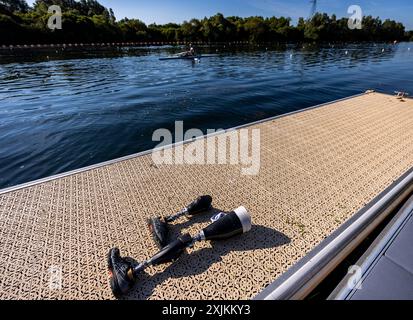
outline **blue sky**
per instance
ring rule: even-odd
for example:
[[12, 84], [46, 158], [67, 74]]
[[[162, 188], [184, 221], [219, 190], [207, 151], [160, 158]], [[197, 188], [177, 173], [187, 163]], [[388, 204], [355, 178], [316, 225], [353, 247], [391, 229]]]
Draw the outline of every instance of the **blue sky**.
[[[194, 18], [201, 18], [220, 12], [226, 16], [230, 15], [247, 16], [255, 15], [270, 16], [288, 16], [292, 18], [295, 23], [300, 16], [307, 17], [309, 14], [311, 5], [309, 0], [152, 0], [148, 1], [140, 0], [99, 0], [102, 4], [113, 9], [117, 18], [120, 19], [125, 17], [142, 19], [145, 23], [153, 23], [180, 22]], [[318, 0], [318, 11], [322, 12], [326, 12], [330, 14], [334, 13], [339, 17], [347, 16], [347, 9], [350, 5], [357, 4], [362, 8], [363, 14], [367, 15], [378, 16], [383, 19], [390, 18], [403, 22], [407, 29], [413, 29], [413, 0], [394, 0], [390, 1], [386, 0]], [[27, 1], [32, 4], [33, 0]]]

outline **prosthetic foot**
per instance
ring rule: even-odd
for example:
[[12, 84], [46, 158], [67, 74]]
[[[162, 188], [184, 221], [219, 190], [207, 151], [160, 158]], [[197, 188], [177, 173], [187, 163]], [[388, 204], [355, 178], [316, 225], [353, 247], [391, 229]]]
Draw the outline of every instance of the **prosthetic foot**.
[[198, 198], [186, 207], [177, 213], [173, 215], [165, 217], [160, 217], [152, 218], [148, 220], [148, 226], [155, 242], [160, 249], [164, 247], [168, 244], [168, 234], [169, 232], [168, 227], [168, 223], [173, 222], [183, 216], [190, 217], [206, 211], [210, 209], [212, 201], [212, 197], [208, 195], [198, 197]]
[[110, 285], [113, 293], [115, 297], [119, 297], [128, 292], [134, 283], [133, 274], [131, 271], [133, 269], [134, 265], [129, 259], [120, 257], [120, 252], [118, 248], [114, 248], [109, 251], [107, 259], [108, 267], [110, 278]]
[[223, 213], [216, 215], [217, 220], [202, 230], [193, 237], [188, 234], [183, 235], [163, 248], [151, 258], [141, 263], [137, 263], [128, 258], [122, 258], [117, 248], [111, 249], [108, 258], [108, 265], [111, 275], [110, 284], [114, 295], [118, 297], [128, 292], [135, 282], [139, 274], [149, 267], [172, 262], [178, 259], [185, 251], [189, 247], [193, 247], [196, 242], [203, 241], [214, 241], [227, 239], [247, 232], [251, 229], [251, 217], [244, 207], [240, 207], [229, 213]]

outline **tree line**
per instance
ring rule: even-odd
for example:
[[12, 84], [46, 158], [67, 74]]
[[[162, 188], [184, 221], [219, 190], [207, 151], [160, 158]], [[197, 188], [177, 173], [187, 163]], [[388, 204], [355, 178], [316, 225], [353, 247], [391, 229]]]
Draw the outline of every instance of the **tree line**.
[[[290, 18], [282, 17], [267, 17], [255, 16], [242, 18], [234, 16], [226, 17], [219, 13], [209, 18], [195, 19], [181, 23], [155, 24], [147, 25], [138, 19], [124, 19], [117, 21], [112, 9], [108, 9], [95, 0], [37, 0], [31, 8], [25, 0], [0, 0], [0, 44], [62, 43], [113, 42], [171, 42], [175, 41], [218, 42], [247, 41], [253, 42], [346, 41], [376, 41], [413, 40], [413, 32], [405, 32], [405, 28], [402, 23], [388, 19], [384, 21], [377, 17], [367, 16], [363, 18], [363, 28], [352, 30], [348, 28], [348, 19], [320, 13], [316, 13], [311, 19], [300, 18], [297, 25], [293, 25]], [[48, 20], [53, 15], [47, 11], [51, 5], [59, 5], [62, 10], [62, 29], [50, 30], [47, 25]]]

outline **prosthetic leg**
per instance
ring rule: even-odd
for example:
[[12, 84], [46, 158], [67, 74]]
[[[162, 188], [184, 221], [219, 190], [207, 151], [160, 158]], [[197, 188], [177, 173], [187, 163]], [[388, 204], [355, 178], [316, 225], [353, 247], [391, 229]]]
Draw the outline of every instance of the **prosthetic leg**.
[[148, 226], [152, 234], [153, 238], [157, 245], [160, 249], [164, 247], [168, 244], [168, 234], [169, 232], [168, 227], [168, 223], [173, 222], [183, 216], [193, 216], [206, 211], [211, 208], [212, 197], [208, 195], [199, 197], [186, 207], [177, 213], [173, 215], [162, 218], [160, 217], [148, 219]]
[[240, 207], [229, 213], [223, 213], [219, 215], [219, 219], [214, 222], [202, 230], [193, 237], [188, 234], [183, 235], [165, 247], [151, 258], [143, 262], [138, 263], [129, 258], [121, 258], [119, 249], [114, 248], [109, 251], [108, 258], [108, 266], [110, 274], [110, 283], [113, 294], [117, 297], [127, 293], [134, 284], [139, 274], [143, 272], [146, 268], [167, 263], [172, 262], [178, 259], [188, 247], [192, 247], [196, 242], [203, 241], [214, 241], [227, 239], [240, 234], [248, 232], [251, 228], [251, 217], [244, 207]]

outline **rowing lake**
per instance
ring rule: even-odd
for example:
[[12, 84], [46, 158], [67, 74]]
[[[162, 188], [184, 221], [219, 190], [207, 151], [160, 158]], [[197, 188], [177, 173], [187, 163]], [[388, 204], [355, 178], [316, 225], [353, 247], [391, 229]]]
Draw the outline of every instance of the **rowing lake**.
[[180, 51], [173, 48], [129, 48], [113, 51], [74, 53], [64, 52], [20, 54], [0, 54], [0, 188], [6, 187], [116, 158], [152, 148], [159, 142], [152, 142], [152, 132], [159, 128], [173, 129], [174, 121], [182, 120], [186, 129], [192, 128], [209, 129], [228, 128], [359, 93], [370, 88], [390, 93], [397, 89], [413, 93], [413, 42], [400, 44], [326, 45], [321, 47], [301, 46], [238, 48], [201, 48], [206, 53], [219, 52], [219, 56], [202, 59], [199, 64], [183, 60], [159, 61], [159, 58]]

